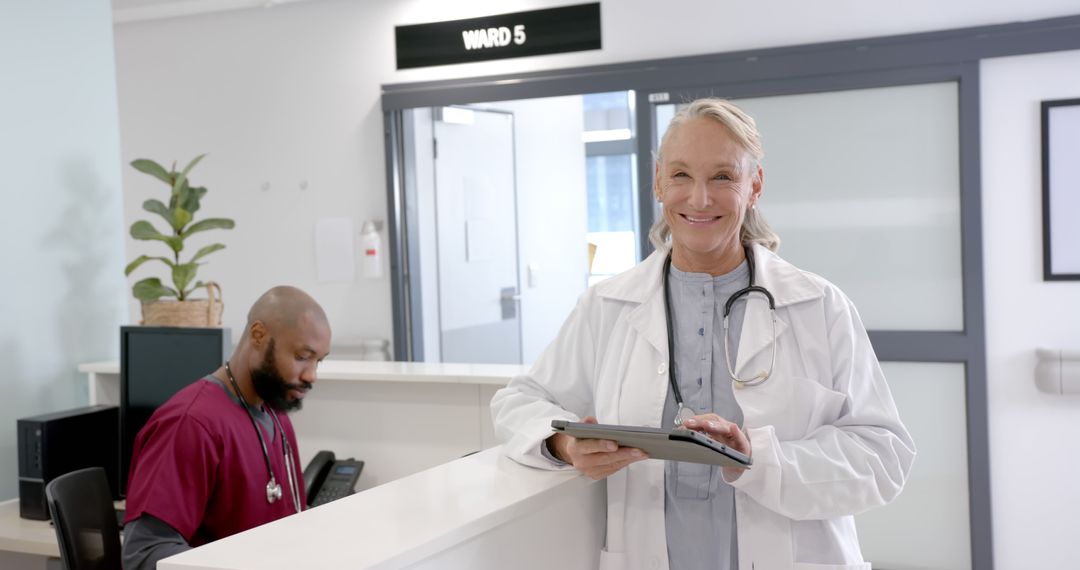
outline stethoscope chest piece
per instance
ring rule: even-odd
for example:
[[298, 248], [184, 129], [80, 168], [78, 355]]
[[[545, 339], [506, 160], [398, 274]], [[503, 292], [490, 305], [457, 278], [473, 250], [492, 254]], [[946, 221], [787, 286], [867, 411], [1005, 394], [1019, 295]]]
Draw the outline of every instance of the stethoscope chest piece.
[[268, 503], [271, 505], [282, 498], [282, 489], [281, 485], [277, 483], [275, 478], [271, 478], [266, 485], [266, 498]]
[[680, 402], [677, 402], [678, 407], [674, 421], [675, 427], [682, 427], [685, 421], [693, 417], [698, 414], [693, 409]]

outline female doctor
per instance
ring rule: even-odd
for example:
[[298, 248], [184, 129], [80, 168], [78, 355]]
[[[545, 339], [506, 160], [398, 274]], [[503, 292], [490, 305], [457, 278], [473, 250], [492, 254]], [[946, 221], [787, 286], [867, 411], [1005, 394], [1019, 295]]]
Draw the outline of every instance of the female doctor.
[[[600, 568], [652, 569], [869, 570], [860, 552], [853, 515], [890, 502], [902, 489], [916, 451], [901, 420], [856, 308], [838, 288], [820, 277], [794, 267], [775, 254], [779, 241], [755, 207], [763, 190], [762, 148], [754, 120], [728, 101], [703, 98], [675, 115], [659, 147], [653, 190], [664, 211], [649, 235], [657, 250], [638, 266], [589, 289], [529, 374], [515, 378], [491, 400], [495, 426], [509, 456], [523, 464], [548, 469], [576, 469], [595, 479], [607, 478], [607, 533]], [[577, 439], [551, 430], [553, 419], [698, 430], [752, 457], [752, 468], [743, 470], [669, 461], [646, 461], [643, 452], [604, 440]]]

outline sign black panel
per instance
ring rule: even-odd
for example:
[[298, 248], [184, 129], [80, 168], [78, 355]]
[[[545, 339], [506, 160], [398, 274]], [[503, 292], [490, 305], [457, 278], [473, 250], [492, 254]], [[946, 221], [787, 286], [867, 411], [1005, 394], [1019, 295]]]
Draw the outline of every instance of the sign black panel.
[[402, 69], [596, 49], [601, 49], [600, 3], [591, 3], [571, 6], [435, 23], [395, 27], [397, 68]]

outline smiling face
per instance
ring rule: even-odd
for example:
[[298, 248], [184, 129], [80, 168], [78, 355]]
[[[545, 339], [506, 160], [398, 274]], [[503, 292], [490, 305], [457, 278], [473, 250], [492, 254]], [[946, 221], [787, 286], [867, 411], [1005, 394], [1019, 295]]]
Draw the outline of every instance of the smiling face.
[[663, 206], [663, 214], [671, 230], [673, 264], [681, 270], [719, 275], [734, 269], [745, 258], [740, 240], [740, 230], [747, 211], [759, 198], [762, 188], [763, 172], [750, 155], [719, 121], [706, 117], [695, 117], [672, 127], [673, 131], [665, 138], [656, 167], [656, 196]]

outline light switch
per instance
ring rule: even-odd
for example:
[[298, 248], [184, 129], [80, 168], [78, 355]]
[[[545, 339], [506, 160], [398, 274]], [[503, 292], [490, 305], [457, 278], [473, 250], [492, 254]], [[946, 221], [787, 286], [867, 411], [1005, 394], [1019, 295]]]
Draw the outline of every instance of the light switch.
[[529, 288], [536, 288], [538, 285], [540, 268], [538, 263], [529, 263], [527, 266], [527, 283]]

